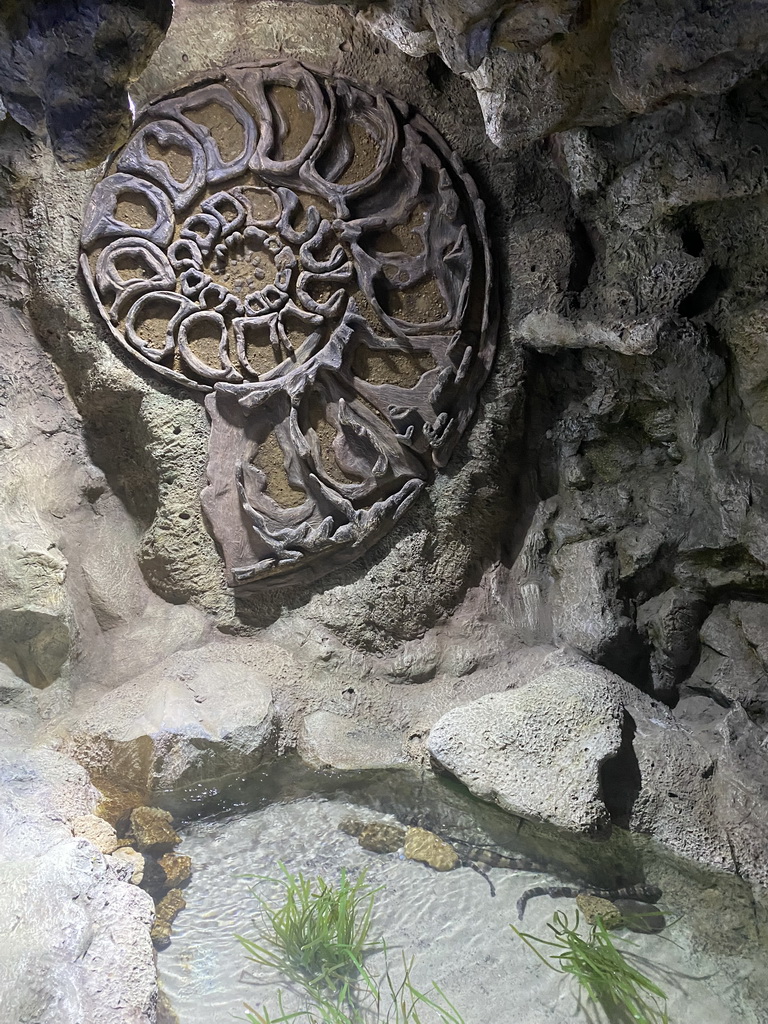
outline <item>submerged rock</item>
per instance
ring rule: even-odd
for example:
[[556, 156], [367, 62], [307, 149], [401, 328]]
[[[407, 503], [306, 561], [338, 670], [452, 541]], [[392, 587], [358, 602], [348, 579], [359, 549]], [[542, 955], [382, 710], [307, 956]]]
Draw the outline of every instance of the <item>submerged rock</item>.
[[121, 835], [129, 825], [131, 812], [137, 807], [145, 805], [149, 796], [146, 790], [116, 788], [112, 785], [99, 779], [94, 781], [102, 793], [102, 798], [93, 812], [112, 825]]
[[363, 848], [375, 853], [392, 853], [398, 851], [404, 844], [406, 836], [406, 829], [400, 825], [389, 822], [381, 822], [369, 821], [353, 818], [344, 818], [338, 825], [339, 830], [349, 835], [357, 837], [359, 845]]
[[136, 841], [136, 846], [139, 851], [157, 856], [172, 851], [176, 845], [180, 842], [180, 838], [172, 827], [173, 819], [170, 813], [159, 808], [145, 806], [135, 808], [131, 813], [130, 818], [131, 828]]
[[399, 826], [386, 823], [370, 823], [363, 828], [358, 837], [358, 843], [363, 848], [376, 853], [393, 853], [403, 847], [406, 837], [406, 829]]
[[186, 900], [179, 889], [172, 889], [160, 900], [156, 907], [156, 916], [151, 935], [153, 943], [157, 949], [164, 949], [170, 944], [172, 924], [179, 911], [186, 906]]
[[158, 859], [158, 865], [164, 873], [168, 890], [184, 887], [190, 880], [192, 871], [192, 859], [188, 856], [171, 853], [167, 853]]
[[340, 821], [338, 825], [338, 829], [348, 835], [357, 837], [372, 823], [353, 818], [345, 818]]
[[409, 827], [406, 833], [404, 844], [404, 850], [406, 858], [424, 863], [438, 871], [447, 871], [452, 870], [460, 866], [460, 858], [452, 846], [433, 833], [419, 827]]
[[144, 857], [144, 865], [143, 876], [140, 884], [142, 888], [150, 894], [157, 904], [171, 887], [167, 883], [167, 879], [165, 873], [155, 858], [151, 856]]
[[587, 893], [579, 893], [575, 898], [577, 907], [584, 917], [588, 924], [595, 924], [599, 917], [606, 928], [613, 928], [622, 923], [622, 915], [613, 902], [607, 899]]
[[621, 924], [635, 932], [645, 934], [652, 934], [660, 932], [666, 927], [666, 921], [662, 912], [653, 905], [636, 900], [623, 898], [615, 900], [613, 905], [621, 915]]

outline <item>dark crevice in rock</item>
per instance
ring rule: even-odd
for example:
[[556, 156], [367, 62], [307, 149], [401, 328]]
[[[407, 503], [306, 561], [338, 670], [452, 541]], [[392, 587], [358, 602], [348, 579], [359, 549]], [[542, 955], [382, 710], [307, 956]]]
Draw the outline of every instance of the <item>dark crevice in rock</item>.
[[628, 619], [624, 627], [619, 630], [616, 636], [606, 643], [600, 658], [600, 664], [646, 692], [652, 692], [650, 661], [650, 649], [637, 631], [633, 622]]
[[678, 312], [680, 316], [691, 318], [701, 315], [711, 308], [728, 287], [728, 278], [721, 268], [713, 264], [693, 291], [680, 302]]
[[634, 805], [642, 787], [642, 781], [639, 763], [634, 750], [633, 742], [636, 732], [636, 723], [629, 713], [625, 712], [621, 727], [621, 741], [619, 749], [615, 755], [604, 762], [600, 770], [600, 784], [601, 794], [612, 823], [623, 828], [629, 828]]
[[733, 708], [733, 701], [728, 698], [715, 688], [711, 687], [701, 687], [689, 682], [685, 688], [690, 693], [709, 698], [720, 707], [727, 709]]
[[586, 226], [582, 221], [577, 219], [574, 223], [569, 232], [573, 253], [571, 261], [567, 289], [567, 293], [573, 306], [578, 309], [581, 304], [578, 296], [588, 288], [591, 273], [596, 262], [596, 254]]
[[426, 55], [426, 76], [430, 83], [438, 92], [442, 92], [446, 90], [446, 86], [454, 77], [453, 73], [436, 53]]
[[704, 241], [697, 227], [690, 217], [686, 215], [682, 219], [682, 223], [680, 229], [680, 236], [683, 248], [685, 252], [692, 256], [697, 257], [701, 256], [704, 251], [705, 245]]

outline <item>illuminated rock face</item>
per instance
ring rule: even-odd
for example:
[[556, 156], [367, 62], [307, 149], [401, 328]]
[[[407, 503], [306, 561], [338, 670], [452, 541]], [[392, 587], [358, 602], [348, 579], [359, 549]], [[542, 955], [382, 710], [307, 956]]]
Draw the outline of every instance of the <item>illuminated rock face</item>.
[[203, 393], [212, 424], [207, 483], [201, 499], [235, 587], [267, 586], [311, 580], [360, 555], [401, 517], [436, 471], [445, 466], [470, 417], [494, 355], [496, 320], [489, 252], [481, 202], [462, 165], [430, 125], [401, 102], [287, 61], [229, 68], [212, 80], [150, 105], [93, 192], [84, 218], [81, 264], [86, 280], [115, 338], [140, 364], [172, 382]]

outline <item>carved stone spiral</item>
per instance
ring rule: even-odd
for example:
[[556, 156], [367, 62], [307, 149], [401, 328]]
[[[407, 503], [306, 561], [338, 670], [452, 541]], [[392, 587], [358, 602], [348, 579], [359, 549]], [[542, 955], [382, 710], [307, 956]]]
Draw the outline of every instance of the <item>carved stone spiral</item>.
[[154, 103], [143, 114], [129, 143], [115, 156], [91, 196], [83, 220], [81, 265], [90, 289], [115, 339], [141, 364], [167, 380], [202, 393], [212, 423], [207, 484], [200, 498], [234, 586], [273, 585], [312, 579], [361, 554], [402, 516], [437, 470], [445, 466], [470, 417], [493, 358], [496, 328], [489, 251], [481, 201], [457, 158], [426, 120], [392, 97], [313, 71], [292, 60], [229, 68], [212, 80]]

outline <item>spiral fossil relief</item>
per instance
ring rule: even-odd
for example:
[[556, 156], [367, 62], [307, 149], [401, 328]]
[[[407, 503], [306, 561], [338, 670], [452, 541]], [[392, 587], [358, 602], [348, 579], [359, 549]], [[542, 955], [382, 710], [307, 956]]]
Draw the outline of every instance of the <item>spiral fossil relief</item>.
[[166, 380], [204, 394], [211, 423], [207, 485], [201, 502], [234, 586], [267, 586], [312, 579], [361, 554], [399, 519], [446, 461], [470, 418], [493, 357], [495, 338], [490, 259], [481, 203], [466, 171], [429, 123], [398, 100], [287, 61], [229, 68], [208, 81], [150, 105], [92, 193], [83, 221], [81, 266], [94, 298], [115, 339], [134, 359]]

